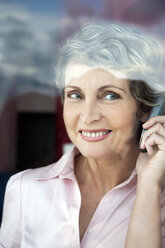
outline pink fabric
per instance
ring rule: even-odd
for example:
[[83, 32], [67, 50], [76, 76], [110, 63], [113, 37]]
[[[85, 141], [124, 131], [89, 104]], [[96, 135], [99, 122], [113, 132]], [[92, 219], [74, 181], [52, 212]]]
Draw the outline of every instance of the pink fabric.
[[[6, 192], [2, 225], [0, 231], [0, 247], [3, 248], [80, 248], [123, 248], [126, 236], [128, 224], [135, 197], [137, 176], [135, 169], [130, 178], [107, 193], [103, 198], [98, 206], [80, 244], [79, 237], [79, 213], [81, 202], [81, 197], [77, 181], [74, 174], [73, 167], [74, 154], [78, 152], [75, 148], [63, 156], [57, 163], [38, 169], [24, 171], [13, 176], [8, 183]], [[164, 225], [165, 215], [165, 193], [163, 192], [161, 197], [162, 217], [162, 233], [163, 247], [165, 247], [164, 236], [165, 238], [165, 229]]]

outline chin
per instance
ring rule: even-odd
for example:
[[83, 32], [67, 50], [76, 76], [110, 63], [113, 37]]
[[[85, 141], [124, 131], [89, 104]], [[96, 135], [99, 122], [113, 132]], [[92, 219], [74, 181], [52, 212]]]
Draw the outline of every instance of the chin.
[[84, 157], [94, 159], [103, 159], [109, 157], [111, 152], [110, 153], [110, 148], [108, 151], [106, 150], [102, 147], [101, 149], [89, 147], [85, 146], [87, 147], [77, 147], [80, 152]]

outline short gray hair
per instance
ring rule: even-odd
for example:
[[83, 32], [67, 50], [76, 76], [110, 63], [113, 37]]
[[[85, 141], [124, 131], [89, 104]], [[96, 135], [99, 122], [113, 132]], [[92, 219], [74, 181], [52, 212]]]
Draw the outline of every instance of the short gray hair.
[[161, 68], [162, 70], [163, 51], [160, 43], [158, 40], [143, 32], [127, 26], [112, 22], [106, 21], [101, 22], [91, 23], [86, 25], [73, 35], [72, 37], [68, 39], [65, 45], [61, 48], [60, 55], [56, 68], [56, 84], [59, 90], [63, 90], [65, 82], [65, 78], [64, 78], [66, 66], [70, 63], [78, 63], [120, 71], [124, 73], [129, 80], [140, 80], [146, 82], [153, 90], [161, 90], [160, 86], [159, 88]]

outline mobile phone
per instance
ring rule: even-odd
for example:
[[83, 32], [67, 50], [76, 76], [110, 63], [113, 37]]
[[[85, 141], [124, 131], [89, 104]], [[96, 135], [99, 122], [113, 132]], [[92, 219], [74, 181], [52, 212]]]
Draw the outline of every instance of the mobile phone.
[[[157, 102], [158, 102], [158, 104], [152, 108], [152, 109], [148, 117], [148, 119], [152, 118], [152, 117], [165, 114], [165, 97], [160, 97], [162, 98], [159, 98]], [[140, 139], [139, 146], [140, 147], [142, 141], [143, 135], [146, 131], [146, 129], [143, 129], [141, 135]], [[144, 149], [139, 148], [141, 152], [148, 152], [146, 151], [148, 150]]]

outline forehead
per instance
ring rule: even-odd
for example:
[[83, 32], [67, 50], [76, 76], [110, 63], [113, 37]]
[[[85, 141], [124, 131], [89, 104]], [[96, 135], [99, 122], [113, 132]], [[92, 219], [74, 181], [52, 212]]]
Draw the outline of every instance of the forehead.
[[[77, 79], [79, 79], [83, 78], [87, 76], [89, 77], [89, 76], [95, 80], [95, 78], [97, 79], [106, 79], [111, 81], [109, 82], [119, 83], [128, 85], [128, 79], [127, 79], [125, 74], [122, 72], [116, 70], [110, 69], [103, 67], [99, 67], [89, 66], [84, 64], [80, 64], [76, 63], [77, 64], [70, 64], [66, 67], [65, 74], [65, 86], [66, 86], [75, 81], [77, 82]], [[101, 81], [103, 80], [99, 80]]]

